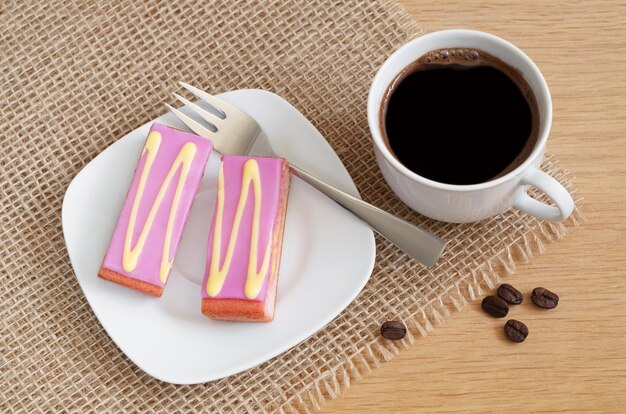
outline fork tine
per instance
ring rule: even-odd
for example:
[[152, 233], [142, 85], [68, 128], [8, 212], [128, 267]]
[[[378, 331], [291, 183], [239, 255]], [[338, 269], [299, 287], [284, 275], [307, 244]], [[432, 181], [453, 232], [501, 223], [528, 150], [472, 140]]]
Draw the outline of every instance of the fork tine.
[[179, 95], [176, 93], [172, 93], [173, 96], [187, 106], [192, 110], [199, 116], [210, 124], [214, 126], [218, 129], [222, 126], [223, 119], [212, 113], [202, 108], [196, 104]]
[[181, 81], [179, 84], [200, 99], [209, 104], [220, 112], [224, 114], [224, 118], [228, 117], [229, 113], [237, 114], [242, 112], [241, 110], [214, 96], [197, 88], [186, 83]]
[[196, 121], [179, 110], [165, 103], [165, 107], [177, 117], [180, 121], [197, 134], [201, 136], [215, 141], [216, 135], [213, 131], [205, 127]]

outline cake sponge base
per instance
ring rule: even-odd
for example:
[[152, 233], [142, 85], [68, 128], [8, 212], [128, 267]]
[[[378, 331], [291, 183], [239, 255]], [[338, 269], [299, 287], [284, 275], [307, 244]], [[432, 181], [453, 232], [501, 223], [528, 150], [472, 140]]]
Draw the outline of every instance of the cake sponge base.
[[268, 313], [268, 307], [265, 302], [239, 299], [215, 299], [203, 299], [201, 307], [202, 313], [209, 318], [217, 320], [260, 322], [270, 322], [273, 318], [273, 303], [269, 307], [270, 309]]
[[131, 278], [106, 268], [102, 267], [97, 275], [101, 278], [135, 290], [157, 297], [161, 296], [163, 292], [163, 288], [150, 283]]

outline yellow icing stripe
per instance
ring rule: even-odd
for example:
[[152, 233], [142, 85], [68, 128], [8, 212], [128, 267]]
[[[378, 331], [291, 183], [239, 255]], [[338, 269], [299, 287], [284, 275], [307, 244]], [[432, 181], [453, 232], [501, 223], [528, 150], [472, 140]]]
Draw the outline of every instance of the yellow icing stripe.
[[213, 245], [209, 275], [206, 287], [207, 294], [211, 297], [217, 296], [221, 291], [232, 261], [243, 213], [248, 198], [250, 184], [252, 183], [254, 194], [254, 206], [251, 238], [250, 243], [250, 255], [248, 265], [248, 272], [244, 292], [249, 299], [255, 299], [260, 293], [270, 262], [271, 243], [269, 239], [264, 254], [261, 269], [257, 272], [256, 266], [258, 257], [259, 231], [261, 208], [261, 199], [262, 195], [260, 173], [257, 161], [251, 159], [246, 161], [243, 168], [242, 187], [225, 258], [223, 265], [220, 268], [222, 227], [225, 193], [223, 171], [223, 165], [220, 171], [218, 182], [218, 188], [217, 211], [214, 226]]
[[148, 235], [165, 194], [178, 168], [182, 166], [167, 224], [159, 275], [161, 281], [165, 283], [167, 276], [173, 262], [169, 260], [172, 231], [184, 185], [186, 181], [193, 159], [197, 151], [196, 145], [190, 141], [184, 144], [169, 171], [157, 195], [135, 246], [131, 248], [136, 219], [147, 179], [150, 173], [153, 163], [163, 138], [159, 132], [153, 131], [148, 136], [142, 155], [147, 152], [146, 158], [133, 204], [124, 244], [123, 261], [123, 267], [125, 271], [130, 272], [136, 268]]

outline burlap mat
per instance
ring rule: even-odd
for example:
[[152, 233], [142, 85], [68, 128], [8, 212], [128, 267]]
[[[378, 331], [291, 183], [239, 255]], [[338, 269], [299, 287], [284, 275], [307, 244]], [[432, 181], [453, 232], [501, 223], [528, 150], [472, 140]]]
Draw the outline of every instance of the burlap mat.
[[[309, 411], [348, 387], [350, 383], [431, 330], [441, 319], [479, 294], [481, 284], [493, 285], [503, 273], [513, 271], [516, 259], [528, 260], [545, 242], [564, 235], [566, 226], [543, 223], [513, 211], [491, 221], [465, 225], [440, 224], [414, 214], [393, 195], [379, 174], [369, 142], [365, 111], [367, 93], [372, 76], [389, 52], [423, 31], [398, 5], [382, 1], [366, 2], [338, 1], [323, 5], [315, 1], [235, 2], [148, 1], [100, 3], [85, 1], [57, 0], [48, 2], [6, 1], [0, 6], [0, 138], [0, 278], [0, 411], [26, 412], [180, 412], [199, 411], [256, 412]], [[426, 227], [451, 242], [436, 268], [427, 270], [378, 237], [376, 267], [367, 286], [352, 305], [322, 331], [286, 353], [247, 372], [204, 385], [175, 386], [152, 379], [129, 361], [107, 336], [90, 309], [73, 274], [64, 246], [60, 217], [63, 194], [74, 175], [96, 155], [121, 136], [164, 112], [163, 105], [180, 79], [216, 92], [240, 88], [264, 88], [282, 95], [304, 113], [327, 138], [347, 166], [365, 200]], [[380, 339], [379, 323], [390, 318], [404, 320], [411, 328], [410, 336], [397, 344]], [[575, 194], [569, 175], [549, 156], [544, 167]]]

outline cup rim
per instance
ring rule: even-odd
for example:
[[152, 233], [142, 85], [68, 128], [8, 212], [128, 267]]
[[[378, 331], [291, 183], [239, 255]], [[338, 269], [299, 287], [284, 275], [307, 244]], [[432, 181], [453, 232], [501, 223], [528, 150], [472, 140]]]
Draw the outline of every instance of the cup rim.
[[[552, 119], [552, 101], [550, 91], [543, 75], [535, 63], [520, 49], [510, 42], [490, 33], [475, 30], [463, 29], [446, 29], [425, 34], [412, 39], [393, 52], [385, 61], [378, 70], [372, 82], [368, 95], [368, 105], [367, 110], [369, 129], [375, 145], [387, 162], [391, 163], [399, 172], [413, 180], [434, 188], [451, 191], [472, 191], [488, 189], [499, 185], [509, 180], [528, 168], [542, 152], [544, 148], [551, 129]], [[417, 174], [403, 165], [391, 152], [383, 142], [379, 119], [379, 111], [381, 102], [374, 98], [374, 88], [381, 82], [382, 74], [387, 71], [392, 62], [401, 52], [411, 48], [416, 44], [446, 35], [470, 36], [474, 38], [482, 38], [510, 49], [517, 54], [528, 68], [538, 79], [541, 91], [533, 90], [539, 100], [544, 98], [547, 116], [540, 122], [545, 122], [544, 132], [539, 137], [530, 155], [517, 167], [510, 172], [496, 179], [481, 183], [465, 185], [443, 183], [426, 178]], [[541, 98], [537, 92], [542, 92]]]

